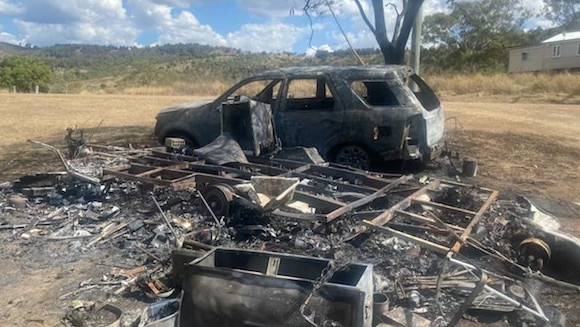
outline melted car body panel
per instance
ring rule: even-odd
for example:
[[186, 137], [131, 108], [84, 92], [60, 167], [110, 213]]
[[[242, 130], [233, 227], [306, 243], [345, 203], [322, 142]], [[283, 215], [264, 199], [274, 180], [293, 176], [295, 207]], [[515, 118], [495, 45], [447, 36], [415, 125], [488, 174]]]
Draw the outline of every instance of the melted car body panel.
[[426, 83], [404, 65], [333, 67], [328, 66], [283, 68], [255, 75], [236, 84], [212, 102], [189, 103], [171, 107], [158, 114], [155, 133], [161, 141], [168, 135], [179, 135], [178, 130], [193, 138], [197, 145], [202, 146], [210, 142], [220, 134], [220, 109], [222, 103], [236, 96], [246, 96], [255, 101], [267, 103], [271, 108], [277, 134], [283, 146], [290, 147], [296, 146], [315, 147], [325, 159], [332, 161], [339, 150], [347, 146], [355, 146], [367, 152], [369, 157], [385, 160], [431, 159], [441, 151], [444, 140], [444, 110], [436, 96]]

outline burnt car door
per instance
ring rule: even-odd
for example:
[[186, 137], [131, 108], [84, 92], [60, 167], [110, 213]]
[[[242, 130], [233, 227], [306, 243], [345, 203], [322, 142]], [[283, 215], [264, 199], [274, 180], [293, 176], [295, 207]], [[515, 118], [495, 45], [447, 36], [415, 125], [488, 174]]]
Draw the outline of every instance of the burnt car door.
[[276, 129], [283, 146], [288, 147], [300, 146], [309, 147], [316, 147], [321, 155], [326, 156], [337, 139], [339, 139], [343, 129], [343, 105], [335, 95], [334, 88], [328, 79], [320, 76], [315, 77], [302, 77], [289, 79], [283, 90], [279, 107], [275, 114]]
[[191, 110], [184, 116], [173, 118], [176, 125], [185, 125], [184, 129], [188, 129], [190, 134], [195, 138], [197, 145], [204, 146], [216, 139], [221, 134], [222, 108], [222, 104], [226, 101], [237, 98], [246, 97], [256, 101], [263, 102], [271, 106], [271, 110], [274, 110], [279, 94], [282, 78], [250, 78], [239, 82], [233, 86], [214, 101], [205, 105], [198, 110]]

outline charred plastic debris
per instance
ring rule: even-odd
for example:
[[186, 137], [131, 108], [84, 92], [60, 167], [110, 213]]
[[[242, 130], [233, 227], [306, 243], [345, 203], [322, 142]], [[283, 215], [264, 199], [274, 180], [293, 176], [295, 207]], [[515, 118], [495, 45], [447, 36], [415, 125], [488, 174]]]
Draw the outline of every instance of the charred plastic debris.
[[[202, 149], [189, 149], [178, 139], [170, 139], [167, 147], [138, 149], [91, 145], [80, 141], [70, 148], [72, 157], [82, 152], [81, 157], [67, 159], [56, 148], [37, 142], [52, 149], [61, 159], [66, 171], [25, 176], [15, 182], [2, 184], [0, 207], [0, 237], [5, 240], [18, 239], [48, 249], [65, 246], [67, 254], [56, 260], [94, 256], [101, 251], [108, 259], [112, 271], [102, 277], [83, 281], [79, 286], [59, 295], [59, 300], [71, 303], [73, 308], [63, 321], [64, 325], [224, 326], [455, 326], [463, 319], [485, 322], [492, 317], [505, 317], [516, 325], [561, 324], [560, 318], [539, 297], [542, 283], [552, 283], [578, 291], [579, 241], [559, 232], [554, 218], [538, 209], [531, 200], [523, 198], [501, 198], [497, 190], [434, 177], [375, 173], [324, 162], [313, 149], [281, 149], [262, 109], [248, 101], [236, 103], [246, 114], [235, 117], [240, 122]], [[125, 296], [141, 300], [137, 314], [117, 308], [114, 300]], [[69, 131], [69, 142], [75, 138]]]

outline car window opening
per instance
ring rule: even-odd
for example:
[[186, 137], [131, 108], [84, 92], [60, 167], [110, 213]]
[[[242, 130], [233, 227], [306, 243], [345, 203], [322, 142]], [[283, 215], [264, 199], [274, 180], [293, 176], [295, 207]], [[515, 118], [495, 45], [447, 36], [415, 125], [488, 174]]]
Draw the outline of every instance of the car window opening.
[[289, 82], [287, 95], [286, 98], [286, 110], [293, 111], [310, 110], [333, 110], [335, 106], [334, 96], [324, 79], [294, 79]]
[[386, 81], [379, 80], [373, 81], [364, 81], [359, 80], [351, 82], [351, 87], [355, 93], [369, 105], [372, 106], [399, 106], [400, 103], [396, 96]]
[[272, 104], [275, 102], [278, 97], [280, 88], [281, 80], [277, 79], [268, 79], [264, 80], [258, 80], [252, 81], [242, 85], [238, 88], [232, 91], [228, 97], [229, 98], [233, 98], [239, 96], [245, 96], [256, 101]]
[[411, 75], [407, 81], [409, 87], [420, 102], [426, 111], [430, 111], [434, 110], [440, 107], [440, 102], [439, 100], [433, 91], [418, 75], [414, 74], [415, 75]]

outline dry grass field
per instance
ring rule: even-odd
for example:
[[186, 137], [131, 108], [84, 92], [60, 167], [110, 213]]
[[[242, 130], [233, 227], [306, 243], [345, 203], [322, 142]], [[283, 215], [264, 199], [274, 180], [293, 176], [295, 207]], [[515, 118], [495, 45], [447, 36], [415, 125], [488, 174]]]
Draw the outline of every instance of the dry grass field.
[[1, 181], [9, 180], [21, 174], [58, 168], [58, 162], [51, 151], [25, 142], [29, 139], [41, 141], [57, 146], [63, 146], [66, 127], [80, 128], [86, 131], [86, 136], [92, 143], [129, 143], [152, 142], [151, 136], [156, 114], [160, 109], [171, 104], [191, 100], [191, 97], [177, 96], [135, 96], [113, 95], [57, 95], [11, 94], [5, 93], [0, 95], [0, 176]]
[[520, 102], [535, 103], [539, 102], [552, 103], [580, 104], [580, 74], [563, 73], [559, 74], [542, 73], [538, 74], [528, 73], [520, 74], [496, 74], [492, 75], [472, 74], [444, 74], [428, 75], [424, 77], [431, 87], [440, 93], [455, 96], [462, 96], [469, 99], [481, 97], [487, 100], [508, 99], [508, 102]]
[[[475, 157], [479, 164], [479, 174], [471, 182], [510, 192], [539, 194], [557, 200], [580, 201], [580, 105], [567, 105], [456, 101], [444, 101], [447, 110], [449, 143], [450, 149], [459, 152], [461, 156]], [[154, 144], [152, 133], [155, 114], [166, 105], [194, 99], [184, 96], [117, 95], [32, 95], [3, 93], [0, 97], [0, 182], [12, 180], [23, 174], [60, 169], [56, 156], [49, 150], [26, 142], [28, 138], [63, 147], [66, 127], [83, 128], [92, 143], [127, 145], [132, 144]], [[62, 267], [31, 268], [22, 256], [0, 259], [0, 307], [4, 307], [0, 320], [0, 326], [59, 326], [62, 313], [59, 308], [70, 304], [55, 300], [58, 295], [87, 278], [96, 276], [110, 268], [98, 266], [87, 260], [72, 262]], [[575, 219], [566, 224], [566, 229], [578, 235], [580, 231]], [[5, 252], [22, 250], [13, 247], [22, 244], [15, 241], [14, 245], [6, 244]], [[578, 317], [571, 317], [574, 324]]]
[[480, 173], [476, 180], [480, 183], [500, 189], [511, 190], [520, 193], [535, 193], [549, 198], [580, 202], [580, 106], [574, 105], [492, 103], [446, 102], [448, 122], [447, 127], [453, 149], [457, 149], [461, 154], [474, 157], [478, 160]]

